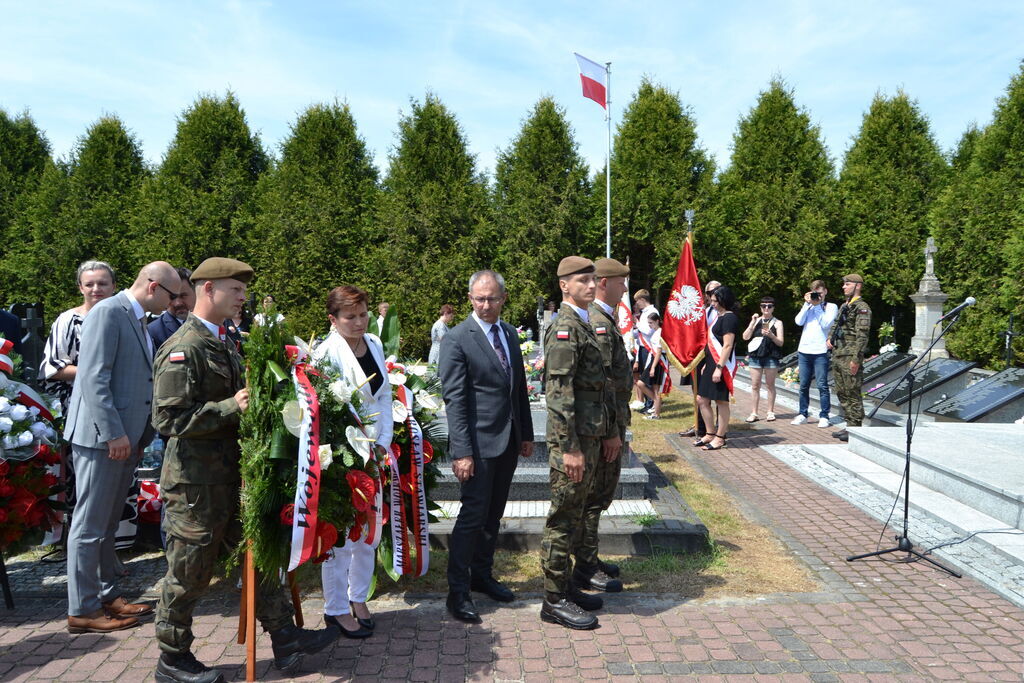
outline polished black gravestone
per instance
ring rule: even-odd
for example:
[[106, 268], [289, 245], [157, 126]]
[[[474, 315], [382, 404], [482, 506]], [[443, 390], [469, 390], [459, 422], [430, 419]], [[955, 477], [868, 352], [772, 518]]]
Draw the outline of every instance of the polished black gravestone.
[[920, 397], [924, 406], [929, 406], [965, 389], [968, 381], [967, 372], [978, 364], [977, 363], [939, 357], [913, 371], [914, 380], [913, 395], [909, 393], [909, 379], [905, 378], [894, 389], [889, 385], [881, 386], [868, 391], [868, 397], [878, 400], [883, 400], [901, 406], [911, 399]]
[[1007, 368], [999, 372], [975, 383], [963, 391], [926, 409], [925, 412], [933, 416], [940, 421], [1010, 423], [1024, 414], [1024, 368]]
[[779, 362], [779, 369], [780, 371], [787, 368], [794, 367], [798, 365], [798, 352], [794, 352], [782, 357]]
[[[904, 366], [913, 361], [915, 355], [897, 351], [888, 351], [863, 362], [863, 386], [872, 389], [877, 382], [884, 381], [885, 377], [894, 375], [893, 379], [902, 375], [906, 370]], [[829, 385], [834, 386], [834, 373], [829, 373]]]

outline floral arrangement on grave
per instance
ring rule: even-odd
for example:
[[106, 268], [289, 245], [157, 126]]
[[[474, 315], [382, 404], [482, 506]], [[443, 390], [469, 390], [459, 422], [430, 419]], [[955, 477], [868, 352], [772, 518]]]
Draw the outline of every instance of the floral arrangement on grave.
[[381, 495], [385, 474], [371, 447], [375, 431], [372, 417], [366, 414], [358, 387], [349, 386], [330, 366], [312, 366], [307, 345], [289, 335], [287, 322], [269, 317], [264, 325], [254, 326], [244, 345], [246, 360], [246, 379], [250, 394], [250, 408], [242, 415], [240, 427], [242, 488], [241, 505], [243, 539], [235, 558], [248, 547], [252, 549], [254, 565], [265, 576], [277, 576], [279, 571], [290, 571], [306, 561], [321, 562], [328, 557], [340, 534], [349, 529], [371, 542], [382, 532]]
[[0, 550], [14, 552], [39, 542], [47, 531], [60, 523], [59, 511], [64, 505], [48, 497], [60, 492], [59, 479], [47, 469], [58, 463], [61, 426], [60, 404], [55, 398], [39, 394], [30, 387], [13, 379], [21, 359], [12, 351], [13, 343], [0, 336]]
[[878, 331], [878, 336], [880, 344], [879, 354], [883, 354], [889, 351], [894, 351], [898, 350], [898, 346], [894, 340], [894, 327], [892, 323], [888, 322], [882, 322]]
[[790, 367], [783, 370], [779, 377], [788, 387], [795, 383], [799, 383], [799, 371], [797, 367]]

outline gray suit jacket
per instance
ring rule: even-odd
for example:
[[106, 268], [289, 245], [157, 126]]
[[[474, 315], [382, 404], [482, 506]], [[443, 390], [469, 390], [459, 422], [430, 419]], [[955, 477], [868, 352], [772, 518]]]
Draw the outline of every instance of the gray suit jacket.
[[506, 452], [510, 445], [517, 449], [523, 441], [533, 441], [533, 428], [523, 362], [515, 329], [506, 323], [500, 323], [507, 341], [512, 378], [511, 386], [491, 343], [471, 315], [447, 334], [442, 343], [438, 369], [448, 421], [450, 458], [455, 459], [465, 457], [494, 458]]
[[134, 448], [151, 439], [153, 434], [150, 421], [153, 381], [152, 362], [145, 337], [128, 296], [123, 291], [93, 306], [83, 323], [78, 367], [66, 419], [65, 437], [74, 444], [94, 448], [102, 448], [110, 441], [126, 435]]

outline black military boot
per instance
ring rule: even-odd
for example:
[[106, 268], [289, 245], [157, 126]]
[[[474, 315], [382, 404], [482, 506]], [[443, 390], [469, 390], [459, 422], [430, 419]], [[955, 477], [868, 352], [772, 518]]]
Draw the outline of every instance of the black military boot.
[[162, 683], [224, 683], [225, 679], [217, 669], [212, 669], [199, 662], [191, 652], [181, 653], [172, 653], [162, 652], [158, 661], [155, 676], [156, 680]]
[[578, 630], [590, 630], [598, 627], [598, 619], [582, 609], [564, 595], [555, 593], [547, 593], [546, 598], [543, 602], [540, 614], [542, 621], [559, 624], [568, 628]]
[[613, 578], [596, 566], [592, 568], [587, 568], [577, 565], [572, 576], [572, 581], [581, 588], [605, 592], [621, 592], [623, 589], [623, 583], [618, 579]]
[[619, 566], [611, 563], [607, 563], [599, 559], [598, 562], [598, 568], [610, 577], [617, 578], [620, 576], [620, 570]]
[[331, 627], [320, 630], [306, 630], [289, 623], [288, 626], [270, 632], [275, 668], [286, 671], [291, 671], [298, 667], [303, 655], [316, 653], [323, 649], [336, 640], [340, 633], [337, 628]]
[[567, 598], [578, 606], [587, 611], [593, 612], [599, 610], [603, 607], [603, 600], [598, 596], [585, 593], [580, 590], [574, 583], [570, 582], [567, 594]]

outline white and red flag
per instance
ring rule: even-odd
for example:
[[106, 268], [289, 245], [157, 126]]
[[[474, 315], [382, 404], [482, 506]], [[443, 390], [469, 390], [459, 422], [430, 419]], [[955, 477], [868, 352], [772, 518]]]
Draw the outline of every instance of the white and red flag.
[[607, 68], [576, 53], [574, 53], [579, 66], [583, 92], [584, 97], [591, 99], [607, 109]]
[[697, 274], [690, 241], [685, 240], [671, 294], [667, 304], [662, 329], [662, 347], [673, 362], [684, 376], [691, 372], [702, 357], [702, 353], [707, 342], [708, 334], [701, 284]]

